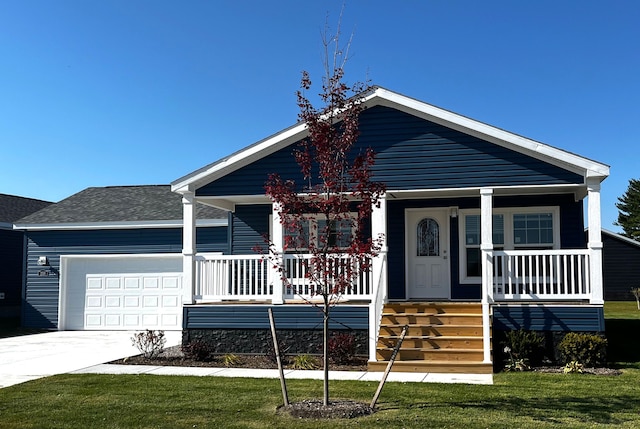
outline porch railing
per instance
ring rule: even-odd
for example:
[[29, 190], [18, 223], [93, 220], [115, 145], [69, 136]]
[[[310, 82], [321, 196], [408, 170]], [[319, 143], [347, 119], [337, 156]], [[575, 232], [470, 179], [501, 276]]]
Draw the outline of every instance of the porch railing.
[[[211, 254], [197, 256], [195, 263], [196, 280], [194, 290], [195, 300], [200, 301], [246, 300], [262, 300], [269, 301], [274, 298], [273, 278], [280, 274], [273, 269], [273, 263], [267, 260], [261, 255], [228, 255]], [[283, 268], [289, 281], [285, 284], [284, 297], [288, 299], [313, 299], [316, 295], [311, 279], [307, 274], [311, 255], [301, 254], [284, 255], [283, 262]], [[353, 283], [342, 294], [342, 298], [355, 299], [370, 299], [373, 292], [373, 284], [371, 270], [363, 270], [353, 264], [347, 256], [336, 255], [327, 261], [327, 271], [335, 277], [348, 270], [356, 273]]]
[[194, 287], [194, 293], [196, 300], [204, 301], [209, 300], [215, 301], [228, 300], [271, 300], [273, 293], [273, 287], [270, 283], [270, 264], [263, 260], [262, 255], [198, 255], [195, 262], [195, 271], [196, 279]]
[[591, 299], [589, 250], [580, 249], [576, 250], [526, 250], [492, 251], [493, 290], [493, 300], [550, 300]]

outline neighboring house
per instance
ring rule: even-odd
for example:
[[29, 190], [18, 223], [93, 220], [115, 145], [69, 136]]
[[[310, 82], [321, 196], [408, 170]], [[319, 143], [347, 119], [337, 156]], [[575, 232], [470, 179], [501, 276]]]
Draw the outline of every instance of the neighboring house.
[[[182, 211], [181, 196], [171, 192], [169, 185], [123, 186], [89, 188], [15, 222], [15, 228], [26, 236], [27, 256], [22, 314], [22, 325], [28, 327], [80, 330], [85, 329], [182, 329], [182, 301], [192, 302], [191, 291], [183, 291], [182, 280], [183, 251], [182, 240]], [[194, 222], [198, 225], [197, 239], [193, 244], [199, 252], [228, 252], [227, 222], [228, 216], [224, 211], [200, 205], [197, 209]]]
[[0, 319], [18, 319], [20, 315], [20, 310], [23, 274], [24, 252], [24, 232], [13, 230], [13, 224], [16, 220], [39, 210], [53, 203], [52, 202], [4, 194], [0, 194]]
[[[603, 331], [602, 248], [600, 211], [600, 185], [610, 172], [604, 164], [540, 143], [376, 86], [366, 94], [357, 150], [371, 147], [377, 153], [373, 180], [385, 182], [387, 190], [379, 208], [374, 208], [370, 234], [385, 236], [384, 250], [344, 297], [344, 302], [336, 308], [334, 329], [351, 329], [369, 340], [364, 346], [372, 369], [381, 369], [403, 325], [410, 324], [409, 335], [394, 367], [400, 370], [460, 372], [489, 372], [492, 364], [491, 333], [520, 328], [541, 331]], [[295, 279], [286, 288], [275, 269], [252, 250], [268, 234], [276, 246], [282, 246], [282, 233], [277, 208], [265, 195], [263, 186], [269, 173], [278, 172], [285, 179], [302, 180], [291, 150], [307, 135], [305, 125], [300, 123], [173, 182], [172, 189], [184, 197], [184, 287], [192, 292], [192, 302], [185, 306], [185, 339], [210, 337], [225, 350], [247, 351], [258, 342], [268, 343], [267, 307], [276, 310], [278, 327], [292, 337], [300, 333], [297, 346], [305, 343], [303, 331], [320, 327], [314, 308], [301, 302], [311, 299], [303, 273], [306, 255], [283, 253], [284, 269]], [[193, 205], [203, 203], [229, 212], [230, 250], [222, 255], [201, 255], [193, 242], [198, 230]], [[585, 197], [589, 216], [583, 220]], [[584, 227], [590, 230], [585, 241]]]
[[631, 294], [631, 289], [640, 287], [640, 242], [610, 231], [602, 229], [603, 251], [603, 271], [604, 299], [607, 301], [632, 301], [636, 298]]

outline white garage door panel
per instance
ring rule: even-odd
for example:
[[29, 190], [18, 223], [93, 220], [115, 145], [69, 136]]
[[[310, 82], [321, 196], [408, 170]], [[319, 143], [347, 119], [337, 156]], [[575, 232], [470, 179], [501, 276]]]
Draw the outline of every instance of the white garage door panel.
[[97, 330], [102, 329], [114, 330], [163, 329], [172, 330], [181, 329], [182, 308], [181, 301], [182, 292], [181, 287], [181, 273], [156, 273], [134, 274], [87, 274], [86, 279], [86, 290], [84, 316], [84, 325], [85, 329]]

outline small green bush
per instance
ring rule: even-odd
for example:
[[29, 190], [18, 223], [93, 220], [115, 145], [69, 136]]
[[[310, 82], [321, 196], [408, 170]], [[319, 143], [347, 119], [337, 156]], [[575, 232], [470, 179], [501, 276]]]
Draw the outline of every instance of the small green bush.
[[214, 350], [207, 342], [201, 339], [195, 339], [187, 344], [182, 346], [182, 351], [187, 358], [193, 359], [197, 361], [205, 361], [210, 359], [210, 357]]
[[310, 355], [306, 354], [301, 354], [303, 355], [298, 355], [294, 356], [292, 365], [294, 369], [303, 370], [312, 370], [318, 368], [318, 366], [316, 358]]
[[349, 364], [354, 358], [356, 345], [355, 336], [349, 333], [335, 333], [328, 339], [328, 349], [329, 359], [336, 364]]
[[607, 340], [599, 335], [594, 334], [570, 332], [563, 339], [557, 347], [563, 359], [565, 364], [569, 363], [573, 361], [578, 362], [588, 367], [593, 367], [604, 366], [606, 363], [606, 354]]
[[235, 366], [239, 364], [241, 359], [240, 357], [234, 354], [230, 353], [231, 354], [225, 354], [222, 359], [223, 363], [225, 367], [231, 367]]
[[563, 371], [565, 374], [578, 373], [583, 373], [584, 367], [584, 365], [576, 361], [572, 361], [568, 363], [564, 367]]
[[152, 359], [158, 357], [163, 350], [166, 342], [164, 331], [158, 330], [159, 331], [147, 330], [146, 331], [135, 333], [131, 339], [133, 345], [136, 346], [145, 359]]
[[[544, 352], [544, 337], [536, 332], [523, 330], [507, 331], [505, 334], [506, 338], [504, 342], [505, 351], [508, 355], [507, 357], [508, 361], [507, 365], [520, 361], [526, 366], [530, 365], [535, 366], [539, 366], [543, 360]], [[509, 350], [508, 354], [505, 349]]]

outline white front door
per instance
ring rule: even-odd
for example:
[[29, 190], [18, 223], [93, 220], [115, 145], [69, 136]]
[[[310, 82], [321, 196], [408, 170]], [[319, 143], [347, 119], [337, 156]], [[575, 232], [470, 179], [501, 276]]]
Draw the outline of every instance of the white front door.
[[449, 209], [407, 209], [405, 215], [407, 254], [406, 262], [407, 299], [448, 299], [450, 295], [449, 230]]

